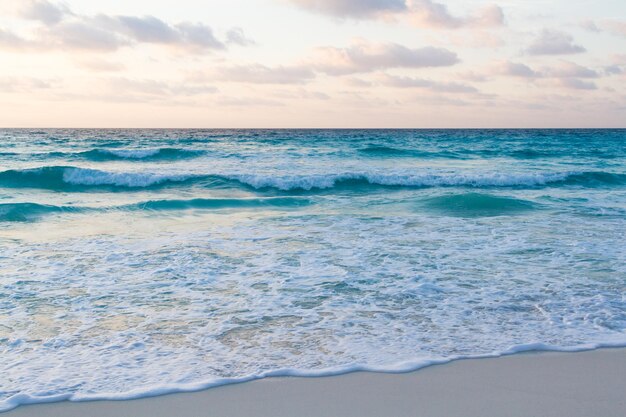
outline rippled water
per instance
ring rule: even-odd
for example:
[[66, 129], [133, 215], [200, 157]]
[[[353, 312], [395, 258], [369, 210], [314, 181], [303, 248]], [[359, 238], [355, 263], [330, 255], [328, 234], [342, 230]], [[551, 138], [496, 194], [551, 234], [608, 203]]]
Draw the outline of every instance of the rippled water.
[[0, 138], [0, 411], [27, 402], [64, 399], [123, 398], [203, 387], [271, 374], [323, 374], [356, 369], [403, 370], [450, 358], [497, 354], [533, 347], [571, 349], [626, 344], [626, 130], [246, 130], [2, 130]]

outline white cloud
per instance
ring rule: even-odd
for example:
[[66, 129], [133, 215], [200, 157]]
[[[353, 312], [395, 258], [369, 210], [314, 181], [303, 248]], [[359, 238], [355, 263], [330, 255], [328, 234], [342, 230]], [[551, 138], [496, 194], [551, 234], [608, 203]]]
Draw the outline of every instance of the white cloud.
[[310, 68], [303, 66], [286, 66], [270, 67], [259, 64], [252, 64], [250, 65], [230, 66], [218, 70], [217, 78], [221, 80], [227, 81], [258, 84], [303, 84], [315, 78], [315, 74]]
[[284, 106], [284, 103], [276, 100], [267, 99], [255, 97], [222, 97], [217, 100], [217, 104], [221, 106], [234, 107], [279, 107]]
[[614, 20], [607, 20], [603, 22], [602, 27], [611, 33], [617, 35], [626, 37], [626, 21]]
[[0, 91], [4, 93], [20, 93], [49, 89], [53, 87], [53, 81], [30, 77], [25, 77], [9, 76], [7, 77], [0, 77]]
[[544, 29], [528, 48], [527, 52], [532, 55], [560, 55], [581, 53], [586, 51], [586, 49], [579, 45], [575, 44], [572, 36], [566, 33], [559, 31], [547, 29]]
[[626, 66], [622, 66], [617, 64], [611, 64], [613, 65], [606, 66], [604, 69], [604, 74], [609, 76], [614, 75], [620, 75], [626, 73]]
[[329, 15], [337, 17], [364, 18], [370, 18], [386, 14], [401, 12], [408, 10], [405, 0], [286, 0], [299, 7], [315, 12]]
[[540, 70], [535, 70], [525, 64], [508, 61], [504, 61], [495, 65], [494, 69], [494, 73], [501, 75], [533, 79], [545, 78], [560, 79], [586, 79], [599, 78], [600, 74], [596, 71], [587, 67], [568, 61], [562, 61], [555, 66], [549, 67], [544, 67]]
[[62, 22], [52, 27], [47, 28], [42, 31], [42, 39], [28, 42], [31, 48], [39, 48], [78, 49], [87, 50], [110, 51], [116, 50], [123, 46], [129, 45], [130, 41], [114, 32], [96, 26], [84, 21], [72, 21], [68, 22]]
[[21, 16], [27, 19], [36, 20], [40, 21], [47, 25], [53, 25], [61, 21], [65, 15], [70, 14], [70, 10], [67, 6], [60, 4], [54, 4], [46, 0], [26, 0], [21, 11]]
[[126, 68], [123, 64], [95, 58], [89, 59], [84, 59], [77, 61], [77, 65], [82, 68], [86, 69], [90, 71], [99, 72], [115, 72], [124, 70]]
[[482, 27], [500, 26], [504, 24], [504, 13], [498, 5], [488, 5], [466, 16], [453, 16], [445, 4], [429, 0], [283, 0], [303, 9], [339, 18], [366, 19], [397, 17], [406, 17], [415, 24], [422, 27], [441, 28], [451, 29], [469, 26]]
[[489, 27], [500, 26], [504, 24], [504, 14], [501, 8], [496, 5], [488, 5], [478, 10], [473, 14], [466, 16], [455, 16], [450, 13], [446, 5], [428, 0], [410, 0], [410, 9], [413, 21], [419, 26], [453, 29], [467, 26], [478, 27]]
[[587, 19], [580, 22], [579, 26], [583, 28], [592, 32], [600, 32], [605, 31], [618, 36], [626, 36], [626, 21], [622, 20], [612, 19], [606, 19], [598, 21], [591, 20]]
[[591, 69], [572, 62], [564, 61], [558, 66], [553, 68], [546, 69], [545, 72], [547, 76], [561, 78], [598, 78], [599, 74], [595, 71]]
[[333, 75], [360, 73], [389, 68], [415, 68], [451, 66], [459, 62], [457, 55], [453, 52], [443, 48], [425, 47], [413, 49], [405, 46], [393, 43], [379, 44], [372, 44], [364, 42], [358, 42], [346, 48], [327, 47], [323, 48], [318, 48], [316, 57], [312, 60], [311, 65], [318, 71]]
[[580, 22], [579, 25], [582, 28], [592, 32], [600, 32], [601, 30], [593, 20], [591, 20], [587, 19]]
[[561, 61], [558, 65], [551, 67], [545, 67], [539, 71], [532, 68], [525, 64], [508, 61], [504, 61], [495, 65], [495, 71], [497, 74], [524, 78], [599, 78], [599, 73], [591, 69], [569, 61]]
[[223, 42], [215, 36], [212, 28], [202, 23], [182, 22], [171, 24], [152, 16], [138, 16], [100, 14], [93, 16], [75, 14], [66, 6], [43, 0], [30, 0], [17, 16], [25, 19], [37, 21], [42, 25], [35, 32], [35, 37], [31, 39], [23, 38], [0, 28], [0, 47], [7, 48], [26, 50], [74, 49], [104, 51], [113, 51], [125, 46], [140, 44], [157, 44], [185, 50], [189, 52], [202, 52], [225, 49], [227, 44], [248, 45], [253, 43], [240, 28], [234, 28], [228, 31]]
[[199, 83], [190, 83], [172, 82], [144, 79], [133, 79], [122, 77], [115, 77], [101, 80], [104, 86], [106, 91], [119, 91], [128, 96], [138, 95], [147, 99], [155, 99], [179, 96], [191, 96], [207, 94], [213, 94], [218, 91], [216, 87]]
[[496, 73], [503, 75], [525, 78], [538, 78], [543, 75], [524, 64], [508, 61], [504, 61], [496, 65]]
[[254, 41], [246, 36], [241, 28], [231, 28], [226, 34], [226, 43], [238, 45], [242, 46], [246, 46], [255, 45]]
[[179, 34], [178, 44], [194, 48], [205, 49], [224, 49], [225, 45], [215, 37], [211, 28], [201, 23], [197, 23], [184, 22], [175, 26], [178, 30]]
[[112, 26], [120, 32], [125, 33], [127, 36], [140, 42], [153, 43], [174, 43], [182, 41], [181, 33], [173, 27], [153, 16], [138, 17], [132, 16], [116, 16], [114, 17], [106, 17], [106, 20], [110, 21]]
[[532, 68], [524, 64], [507, 61], [494, 65], [494, 73], [507, 76], [524, 78], [532, 82], [538, 80], [542, 83], [538, 84], [543, 87], [555, 86], [568, 89], [583, 90], [594, 90], [598, 88], [595, 83], [584, 79], [592, 79], [599, 78], [600, 74], [596, 71], [578, 64], [567, 61], [563, 61], [556, 66], [543, 68], [539, 71]]
[[383, 85], [399, 88], [416, 88], [428, 90], [441, 93], [478, 93], [478, 91], [475, 87], [468, 85], [455, 82], [443, 82], [411, 77], [402, 77], [387, 75], [385, 75], [382, 80]]
[[295, 90], [291, 89], [290, 90], [274, 91], [272, 96], [283, 99], [290, 99], [295, 100], [299, 99], [312, 100], [328, 100], [331, 98], [328, 94], [318, 91], [309, 91], [302, 88], [299, 88]]
[[24, 39], [11, 32], [4, 30], [0, 28], [0, 48], [4, 49], [15, 50], [22, 50], [28, 47], [28, 42]]
[[558, 83], [563, 87], [568, 89], [581, 90], [596, 90], [597, 86], [592, 82], [584, 81], [579, 79], [573, 78], [562, 78], [558, 79]]

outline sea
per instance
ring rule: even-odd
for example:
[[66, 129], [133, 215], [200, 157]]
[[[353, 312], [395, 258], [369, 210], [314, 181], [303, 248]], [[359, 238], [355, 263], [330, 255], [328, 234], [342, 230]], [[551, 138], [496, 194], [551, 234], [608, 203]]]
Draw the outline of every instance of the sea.
[[156, 130], [0, 129], [0, 412], [28, 403], [68, 400], [126, 399], [199, 389], [271, 376], [322, 376], [356, 371], [403, 372], [462, 358], [489, 357], [531, 350], [571, 351], [626, 345], [626, 130]]

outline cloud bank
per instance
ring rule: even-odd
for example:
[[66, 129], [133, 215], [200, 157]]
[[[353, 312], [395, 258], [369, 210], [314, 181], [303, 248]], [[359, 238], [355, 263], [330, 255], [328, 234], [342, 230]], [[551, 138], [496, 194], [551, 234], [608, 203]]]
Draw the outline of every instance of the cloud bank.
[[504, 61], [495, 65], [493, 69], [493, 74], [525, 79], [531, 82], [538, 80], [547, 80], [552, 81], [555, 85], [569, 89], [586, 90], [593, 90], [597, 89], [597, 85], [592, 81], [587, 80], [600, 78], [600, 74], [597, 71], [575, 63], [567, 61], [561, 61], [557, 66], [545, 67], [539, 70], [533, 69], [527, 65], [520, 63], [508, 61]]
[[429, 0], [284, 0], [302, 9], [338, 18], [365, 19], [373, 19], [406, 18], [411, 22], [420, 27], [455, 29], [465, 27], [489, 27], [502, 26], [505, 20], [503, 11], [498, 5], [488, 5], [478, 9], [466, 16], [454, 16], [445, 4]]
[[201, 53], [210, 51], [226, 49], [229, 44], [246, 46], [254, 43], [238, 27], [228, 31], [223, 40], [218, 38], [211, 27], [203, 23], [185, 21], [172, 24], [153, 16], [139, 16], [99, 14], [94, 16], [76, 14], [69, 7], [44, 0], [31, 0], [26, 2], [19, 12], [21, 18], [37, 22], [41, 25], [36, 31], [33, 38], [22, 37], [8, 31], [0, 29], [0, 46], [6, 48], [11, 47], [26, 50], [69, 50], [73, 49], [101, 51], [114, 51], [122, 47], [140, 44], [154, 44], [191, 52]]
[[382, 79], [382, 84], [389, 87], [402, 88], [415, 88], [427, 90], [438, 93], [470, 93], [468, 94], [478, 93], [478, 90], [472, 86], [455, 82], [443, 82], [411, 77], [403, 77], [399, 76], [385, 75]]
[[378, 17], [382, 15], [404, 12], [408, 9], [405, 0], [287, 0], [294, 5], [307, 10], [336, 17], [347, 18], [371, 18]]
[[326, 47], [317, 49], [317, 55], [311, 63], [312, 67], [321, 72], [332, 75], [339, 75], [370, 72], [377, 70], [393, 68], [410, 68], [443, 67], [455, 65], [460, 61], [456, 53], [444, 48], [426, 47], [412, 49], [402, 45], [394, 43], [375, 44], [364, 42], [358, 42], [346, 48]]
[[303, 66], [286, 66], [270, 67], [259, 64], [252, 64], [248, 65], [231, 66], [219, 69], [217, 72], [217, 78], [224, 81], [238, 82], [256, 84], [303, 84], [315, 78], [315, 74], [310, 68]]
[[[117, 2], [113, 5], [92, 0], [0, 0], [0, 54], [3, 58], [0, 79], [5, 125], [31, 123], [33, 111], [45, 115], [47, 109], [59, 109], [59, 123], [72, 124], [71, 115], [86, 101], [93, 107], [89, 124], [100, 125], [133, 118], [136, 111], [143, 111], [146, 119], [166, 123], [177, 113], [182, 124], [240, 124], [242, 115], [253, 118], [255, 127], [263, 123], [326, 126], [333, 120], [337, 126], [357, 116], [374, 125], [382, 116], [414, 127], [417, 115], [424, 115], [426, 124], [438, 117], [442, 125], [448, 125], [451, 115], [469, 126], [482, 117], [489, 123], [510, 114], [514, 122], [541, 112], [537, 120], [563, 120], [568, 110], [576, 112], [575, 124], [590, 114], [608, 114], [622, 126], [626, 113], [626, 57], [623, 53], [626, 25], [618, 7], [611, 14], [598, 6], [591, 19], [559, 4], [550, 15], [537, 6], [485, 0], [470, 2], [438, 0], [288, 0], [208, 2], [179, 2], [175, 20], [169, 14], [159, 15], [157, 10], [170, 10], [157, 2], [146, 4], [145, 13], [131, 12], [138, 6]], [[241, 24], [255, 27], [255, 41], [249, 38]], [[467, 111], [455, 112], [456, 106], [464, 106]], [[252, 9], [240, 14], [242, 5]], [[237, 49], [253, 45], [255, 50]]]
[[544, 29], [536, 39], [531, 44], [527, 49], [527, 52], [531, 55], [561, 55], [574, 54], [586, 52], [586, 48], [574, 43], [573, 37], [567, 33], [555, 30]]

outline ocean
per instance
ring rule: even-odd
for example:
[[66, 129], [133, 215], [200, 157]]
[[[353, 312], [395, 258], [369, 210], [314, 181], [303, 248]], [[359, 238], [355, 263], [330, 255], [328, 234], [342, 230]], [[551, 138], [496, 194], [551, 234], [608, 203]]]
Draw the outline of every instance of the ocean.
[[0, 412], [25, 403], [65, 400], [122, 399], [192, 390], [268, 376], [285, 375], [319, 376], [362, 370], [402, 372], [459, 358], [494, 356], [528, 350], [580, 350], [606, 346], [626, 346], [626, 130], [11, 130], [0, 130]]

